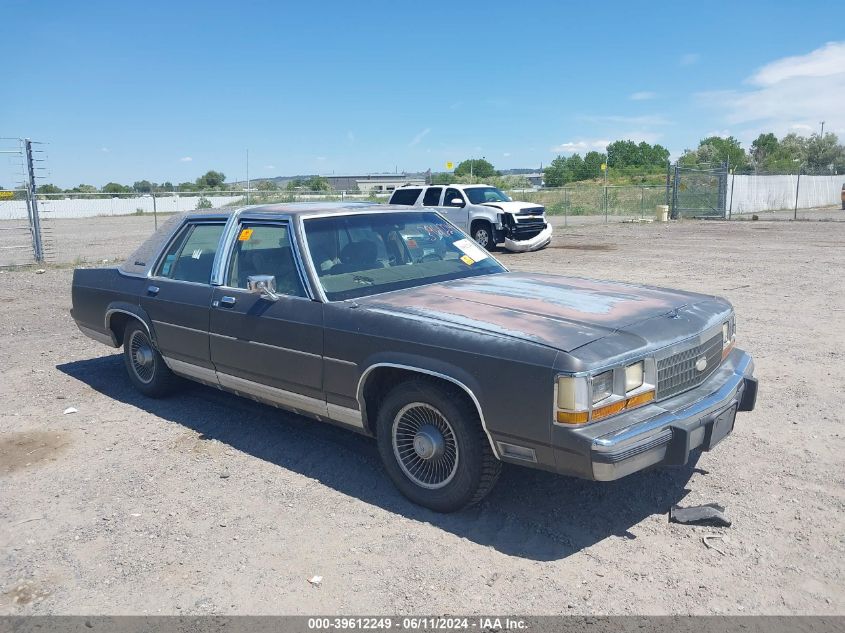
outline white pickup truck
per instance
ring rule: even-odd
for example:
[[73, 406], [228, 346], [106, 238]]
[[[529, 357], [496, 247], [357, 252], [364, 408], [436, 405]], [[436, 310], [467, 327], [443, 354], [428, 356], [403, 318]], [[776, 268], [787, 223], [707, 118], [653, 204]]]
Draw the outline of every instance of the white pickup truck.
[[421, 186], [408, 185], [395, 189], [388, 203], [393, 204], [434, 208], [456, 225], [469, 233], [479, 245], [490, 250], [501, 242], [507, 250], [517, 252], [534, 251], [545, 247], [551, 242], [552, 228], [546, 221], [544, 207], [536, 204], [514, 201], [497, 188], [488, 185], [452, 184]]

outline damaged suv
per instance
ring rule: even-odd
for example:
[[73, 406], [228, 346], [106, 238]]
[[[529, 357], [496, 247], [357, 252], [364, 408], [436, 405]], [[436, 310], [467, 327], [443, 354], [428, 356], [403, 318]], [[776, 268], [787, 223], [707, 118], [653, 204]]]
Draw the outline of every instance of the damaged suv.
[[449, 184], [451, 185], [407, 186], [396, 189], [388, 203], [435, 208], [453, 223], [470, 234], [481, 247], [491, 250], [501, 243], [508, 251], [519, 252], [532, 251], [544, 248], [551, 242], [552, 228], [546, 221], [544, 207], [533, 203], [514, 201], [496, 187], [480, 184]]

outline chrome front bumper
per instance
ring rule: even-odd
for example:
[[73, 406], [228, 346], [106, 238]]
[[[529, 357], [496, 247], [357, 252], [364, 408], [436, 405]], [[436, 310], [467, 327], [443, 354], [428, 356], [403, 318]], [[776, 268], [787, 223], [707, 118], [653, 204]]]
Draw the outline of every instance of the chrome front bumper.
[[[690, 452], [699, 448], [709, 449], [720, 437], [713, 435], [729, 434], [733, 429], [733, 411], [750, 411], [756, 406], [757, 382], [753, 375], [754, 365], [751, 356], [740, 350], [734, 350], [719, 369], [699, 387], [648, 407], [654, 410], [655, 415], [594, 439], [591, 444], [590, 457], [593, 479], [601, 481], [614, 480], [657, 464], [669, 465], [686, 463]], [[730, 424], [730, 428], [721, 428], [722, 424]], [[717, 419], [720, 428], [716, 431]]]
[[513, 240], [510, 238], [505, 238], [504, 244], [504, 248], [513, 252], [527, 252], [542, 249], [550, 243], [553, 231], [552, 226], [548, 223], [545, 228], [537, 235], [527, 240]]

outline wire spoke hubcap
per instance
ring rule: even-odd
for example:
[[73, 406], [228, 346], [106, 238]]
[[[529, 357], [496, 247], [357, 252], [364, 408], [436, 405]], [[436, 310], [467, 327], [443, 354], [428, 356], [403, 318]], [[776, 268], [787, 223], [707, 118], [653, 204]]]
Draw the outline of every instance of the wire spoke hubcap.
[[406, 476], [419, 486], [430, 489], [437, 489], [446, 486], [453, 478], [457, 470], [459, 455], [458, 447], [453, 428], [441, 412], [429, 404], [417, 402], [405, 406], [396, 414], [392, 427], [392, 442], [395, 456], [400, 467]]
[[132, 370], [140, 381], [146, 384], [152, 381], [155, 370], [155, 358], [152, 347], [146, 335], [137, 330], [132, 333], [129, 344], [129, 350]]

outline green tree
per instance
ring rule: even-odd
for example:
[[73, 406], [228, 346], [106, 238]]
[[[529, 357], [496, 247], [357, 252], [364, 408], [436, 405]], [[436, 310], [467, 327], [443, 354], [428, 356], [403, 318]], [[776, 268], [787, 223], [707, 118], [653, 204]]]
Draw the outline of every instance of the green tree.
[[216, 188], [222, 185], [225, 181], [225, 174], [221, 172], [210, 170], [196, 180], [196, 184], [198, 188]]
[[260, 191], [278, 191], [278, 186], [275, 181], [269, 180], [262, 180], [257, 183], [256, 188]]
[[737, 171], [747, 171], [749, 167], [749, 159], [739, 140], [731, 136], [727, 137], [712, 136], [701, 140], [696, 150], [687, 150], [679, 162], [686, 166], [695, 166], [708, 164], [714, 167], [728, 160], [729, 165]]
[[607, 163], [609, 167], [617, 169], [631, 168], [644, 170], [663, 169], [669, 157], [669, 151], [665, 148], [658, 144], [652, 145], [645, 142], [635, 143], [629, 140], [621, 140], [608, 144], [607, 149]]
[[607, 158], [605, 154], [596, 151], [592, 151], [585, 154], [583, 167], [577, 179], [582, 180], [601, 177], [602, 173], [601, 164], [606, 162]]
[[287, 182], [286, 189], [289, 191], [294, 191], [301, 188], [305, 187], [305, 181], [299, 178], [295, 178]]
[[820, 174], [825, 173], [835, 173], [838, 167], [845, 165], [845, 147], [839, 144], [837, 136], [832, 133], [828, 133], [823, 136], [816, 134], [811, 135], [806, 144], [806, 170], [810, 173]]
[[81, 193], [85, 194], [96, 193], [99, 191], [95, 186], [87, 184], [80, 184], [69, 191], [72, 193]]
[[570, 171], [568, 165], [568, 159], [559, 155], [544, 169], [544, 182], [546, 187], [560, 187], [571, 181]]
[[455, 176], [462, 177], [471, 175], [476, 178], [481, 179], [490, 178], [498, 175], [498, 173], [490, 162], [482, 158], [480, 159], [468, 159], [460, 162], [454, 170]]
[[310, 191], [330, 191], [332, 188], [329, 182], [325, 177], [319, 176], [313, 176], [304, 182], [305, 188]]
[[756, 169], [760, 169], [765, 165], [767, 160], [777, 156], [780, 149], [780, 145], [776, 136], [772, 133], [762, 133], [751, 143], [751, 158]]
[[176, 190], [180, 192], [193, 192], [198, 190], [198, 185], [194, 183], [185, 181], [176, 186]]
[[63, 193], [63, 189], [52, 184], [45, 184], [37, 187], [35, 191], [39, 194], [54, 194]]
[[102, 187], [102, 193], [121, 194], [130, 193], [131, 189], [127, 186], [114, 182], [110, 182]]
[[135, 192], [142, 193], [148, 193], [152, 192], [156, 185], [147, 180], [140, 180], [142, 181], [137, 181], [133, 184], [132, 188]]

